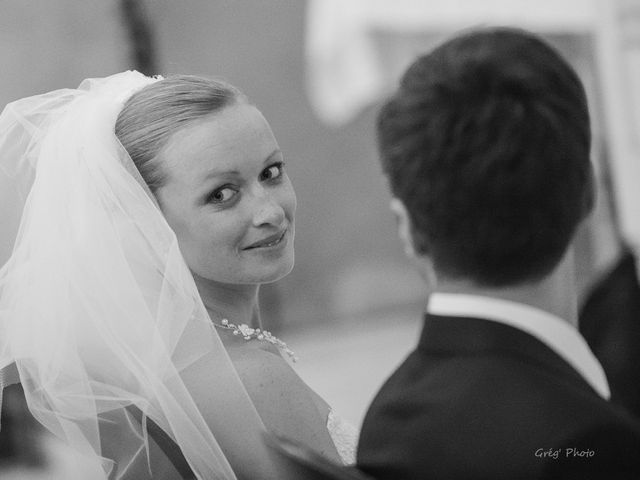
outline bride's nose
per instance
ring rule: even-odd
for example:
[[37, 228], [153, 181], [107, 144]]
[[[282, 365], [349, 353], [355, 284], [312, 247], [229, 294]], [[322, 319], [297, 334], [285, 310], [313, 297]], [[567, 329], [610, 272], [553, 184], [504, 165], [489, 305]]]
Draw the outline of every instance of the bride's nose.
[[268, 225], [280, 227], [285, 219], [285, 211], [278, 201], [270, 194], [267, 193], [262, 195], [257, 203], [253, 218], [253, 226], [258, 227]]

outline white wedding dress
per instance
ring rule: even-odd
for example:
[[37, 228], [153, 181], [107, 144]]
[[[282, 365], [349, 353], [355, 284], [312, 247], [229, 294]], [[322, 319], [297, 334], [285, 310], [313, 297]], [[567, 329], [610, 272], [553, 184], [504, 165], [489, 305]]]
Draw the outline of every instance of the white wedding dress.
[[331, 409], [328, 416], [327, 428], [340, 457], [345, 465], [354, 465], [356, 461], [356, 451], [358, 439], [358, 431], [356, 427], [335, 414]]

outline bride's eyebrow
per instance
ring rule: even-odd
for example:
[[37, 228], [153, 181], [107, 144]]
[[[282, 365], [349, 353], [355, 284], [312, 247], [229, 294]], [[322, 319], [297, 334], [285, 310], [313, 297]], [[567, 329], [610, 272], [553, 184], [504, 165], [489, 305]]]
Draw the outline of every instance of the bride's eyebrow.
[[272, 153], [267, 156], [263, 163], [265, 163], [265, 164], [271, 161], [274, 157], [278, 156], [282, 157], [282, 151], [278, 148], [276, 148]]
[[[205, 182], [213, 178], [221, 176], [239, 176], [240, 172], [237, 170], [227, 170], [223, 168], [217, 167], [213, 167], [202, 177], [202, 181]], [[277, 148], [267, 156], [263, 162], [263, 164], [267, 164], [275, 158], [273, 157], [282, 157], [282, 151], [278, 148]]]
[[206, 181], [216, 177], [223, 176], [237, 176], [241, 173], [237, 170], [227, 170], [223, 168], [213, 168], [206, 173], [203, 178], [203, 181]]

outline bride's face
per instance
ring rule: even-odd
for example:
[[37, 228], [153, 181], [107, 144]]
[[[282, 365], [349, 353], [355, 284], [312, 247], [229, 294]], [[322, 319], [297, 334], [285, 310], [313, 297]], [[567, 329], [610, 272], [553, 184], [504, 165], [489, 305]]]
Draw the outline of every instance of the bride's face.
[[167, 221], [176, 234], [181, 251], [192, 272], [201, 277], [218, 282], [232, 284], [254, 284], [276, 281], [290, 272], [294, 262], [294, 217], [296, 206], [296, 196], [284, 168], [282, 153], [266, 120], [255, 107], [242, 103], [229, 106], [175, 133], [161, 152], [159, 159], [168, 177], [165, 185], [155, 192]]

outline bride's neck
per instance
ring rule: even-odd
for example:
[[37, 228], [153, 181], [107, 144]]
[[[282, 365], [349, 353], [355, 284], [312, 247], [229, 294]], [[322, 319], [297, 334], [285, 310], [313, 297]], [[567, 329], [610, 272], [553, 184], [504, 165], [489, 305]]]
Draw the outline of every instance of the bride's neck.
[[254, 328], [262, 328], [258, 302], [258, 297], [259, 285], [239, 285], [220, 283], [199, 276], [194, 273], [194, 279], [201, 298], [213, 322], [219, 322], [223, 319], [228, 319], [231, 323], [238, 324], [246, 324]]

